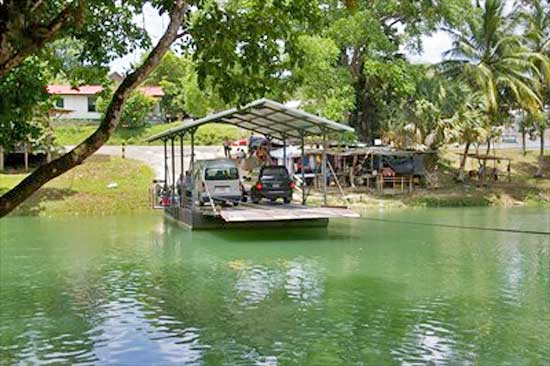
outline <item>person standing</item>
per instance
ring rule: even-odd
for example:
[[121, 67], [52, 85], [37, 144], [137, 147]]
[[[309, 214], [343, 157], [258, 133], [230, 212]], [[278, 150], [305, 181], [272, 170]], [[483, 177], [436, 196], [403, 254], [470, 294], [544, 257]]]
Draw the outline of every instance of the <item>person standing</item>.
[[226, 137], [224, 137], [223, 144], [224, 150], [224, 154], [226, 158], [230, 158], [230, 149], [231, 151], [230, 143], [229, 139]]

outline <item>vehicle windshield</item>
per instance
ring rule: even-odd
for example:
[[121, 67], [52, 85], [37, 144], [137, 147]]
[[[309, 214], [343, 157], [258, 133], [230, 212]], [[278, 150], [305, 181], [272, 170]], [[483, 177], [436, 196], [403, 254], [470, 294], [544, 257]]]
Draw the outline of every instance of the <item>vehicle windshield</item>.
[[234, 167], [221, 167], [219, 168], [210, 168], [206, 169], [205, 176], [205, 180], [235, 180], [239, 179], [238, 169]]
[[288, 174], [285, 168], [283, 167], [267, 167], [262, 169], [261, 176], [264, 178], [271, 178], [269, 177], [278, 178], [287, 178]]

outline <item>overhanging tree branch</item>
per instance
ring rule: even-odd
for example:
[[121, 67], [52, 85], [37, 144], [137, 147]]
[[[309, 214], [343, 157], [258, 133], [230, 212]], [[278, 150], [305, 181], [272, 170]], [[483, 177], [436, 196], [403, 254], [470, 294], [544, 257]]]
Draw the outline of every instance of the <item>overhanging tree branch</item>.
[[100, 125], [96, 131], [83, 142], [69, 152], [47, 164], [41, 166], [28, 176], [15, 187], [0, 197], [0, 217], [5, 216], [46, 183], [51, 180], [78, 165], [100, 148], [109, 138], [118, 125], [124, 104], [130, 95], [148, 76], [158, 64], [178, 35], [178, 30], [184, 21], [186, 4], [183, 0], [176, 0], [170, 14], [170, 23], [165, 33], [143, 63], [122, 82], [115, 92], [107, 109]]
[[[84, 6], [84, 0], [80, 0], [75, 4], [69, 4], [47, 25], [38, 27], [38, 29], [25, 29], [24, 33], [29, 33], [28, 42], [22, 49], [14, 50], [5, 39], [6, 39], [9, 26], [2, 27], [5, 33], [0, 35], [0, 39], [5, 40], [1, 43], [0, 52], [0, 77], [6, 75], [9, 71], [17, 66], [29, 56], [38, 50], [42, 48], [45, 44], [54, 40], [62, 30], [71, 25], [78, 25], [83, 16]], [[33, 6], [32, 11], [37, 8]], [[40, 2], [36, 3], [39, 7]]]

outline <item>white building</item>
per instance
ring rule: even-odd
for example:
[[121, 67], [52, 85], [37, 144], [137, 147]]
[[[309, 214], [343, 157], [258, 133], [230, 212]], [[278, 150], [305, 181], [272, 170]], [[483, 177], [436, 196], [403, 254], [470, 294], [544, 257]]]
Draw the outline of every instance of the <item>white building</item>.
[[[77, 87], [73, 87], [69, 85], [48, 85], [47, 90], [48, 94], [57, 96], [55, 103], [55, 107], [59, 118], [63, 119], [89, 121], [98, 121], [101, 117], [101, 113], [97, 112], [96, 102], [98, 94], [103, 91], [102, 85], [85, 85]], [[151, 114], [151, 122], [162, 121], [162, 98], [165, 94], [160, 86], [146, 86], [137, 89], [147, 96], [154, 98], [157, 102], [154, 107]]]

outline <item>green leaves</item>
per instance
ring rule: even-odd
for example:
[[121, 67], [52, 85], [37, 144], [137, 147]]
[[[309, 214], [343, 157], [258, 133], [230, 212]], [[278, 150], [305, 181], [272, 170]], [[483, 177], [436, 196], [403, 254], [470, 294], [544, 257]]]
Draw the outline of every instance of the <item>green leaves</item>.
[[303, 55], [304, 62], [292, 69], [292, 81], [297, 87], [292, 97], [306, 102], [304, 108], [310, 112], [331, 119], [344, 122], [348, 120], [347, 112], [353, 108], [354, 94], [351, 84], [351, 76], [347, 70], [338, 66], [340, 51], [335, 41], [331, 39], [318, 36], [304, 36], [298, 38], [297, 44]]
[[197, 67], [198, 79], [201, 86], [208, 77], [224, 101], [236, 100], [239, 104], [274, 93], [284, 84], [284, 76], [299, 59], [299, 51], [296, 47], [297, 36], [303, 31], [319, 11], [317, 1], [295, 0], [227, 0], [221, 5], [214, 1], [203, 1], [198, 9], [193, 14], [190, 29], [191, 39], [187, 46], [187, 50], [192, 50]]
[[[135, 91], [127, 100], [122, 110], [122, 114], [120, 120], [120, 127], [127, 128], [136, 128], [143, 127], [148, 121], [149, 114], [151, 114], [156, 103], [155, 99], [149, 97], [138, 91]], [[104, 113], [112, 98], [110, 97], [100, 97], [97, 102], [98, 110]]]
[[330, 24], [325, 34], [336, 42], [339, 47], [353, 47], [357, 48], [364, 47], [371, 51], [378, 50], [383, 50], [386, 52], [396, 52], [398, 45], [392, 42], [384, 30], [382, 19], [376, 15], [372, 10], [362, 10], [350, 14], [346, 16], [336, 20]]
[[107, 77], [109, 69], [106, 65], [91, 64], [84, 59], [84, 43], [74, 38], [64, 38], [55, 41], [45, 47], [43, 51], [43, 57], [47, 62], [52, 74], [54, 80], [50, 79], [50, 83], [54, 82], [58, 84], [70, 84], [74, 86], [78, 86], [88, 84], [98, 84], [105, 85], [108, 81]]
[[148, 85], [162, 85], [165, 94], [164, 101], [164, 108], [166, 113], [173, 117], [181, 119], [186, 115], [190, 115], [194, 117], [202, 117], [210, 113], [224, 108], [225, 106], [220, 97], [212, 86], [211, 81], [207, 78], [203, 83], [202, 88], [199, 84], [198, 76], [195, 63], [191, 56], [178, 56], [170, 51], [163, 59], [158, 67], [147, 81]]
[[483, 97], [478, 93], [469, 92], [464, 98], [464, 103], [458, 107], [451, 117], [442, 120], [441, 126], [445, 139], [445, 143], [471, 143], [481, 141], [487, 136], [490, 126], [487, 115], [483, 113]]
[[520, 37], [513, 33], [513, 24], [504, 16], [504, 4], [502, 0], [487, 0], [482, 12], [476, 14], [462, 31], [452, 33], [454, 40], [454, 47], [447, 53], [458, 62], [446, 70], [453, 75], [465, 80], [475, 89], [480, 90], [483, 95], [488, 113], [496, 116], [504, 108], [509, 108], [514, 105], [530, 110], [535, 110], [541, 106], [541, 101], [536, 92], [538, 88], [537, 69], [533, 61], [534, 57], [529, 57]]
[[9, 150], [21, 143], [31, 143], [36, 147], [40, 146], [39, 140], [46, 135], [48, 111], [51, 106], [49, 102], [45, 87], [47, 75], [44, 63], [35, 57], [28, 59], [10, 72], [6, 77], [0, 79], [0, 145]]
[[371, 79], [378, 84], [379, 88], [384, 89], [389, 93], [402, 96], [411, 95], [415, 90], [414, 67], [406, 61], [402, 59], [387, 60], [373, 59], [365, 59], [364, 66], [364, 74], [367, 79]]

